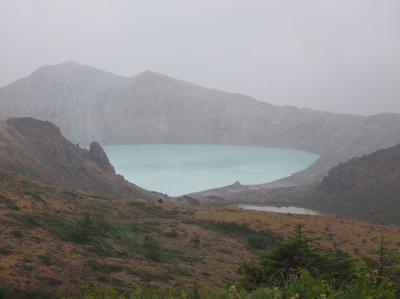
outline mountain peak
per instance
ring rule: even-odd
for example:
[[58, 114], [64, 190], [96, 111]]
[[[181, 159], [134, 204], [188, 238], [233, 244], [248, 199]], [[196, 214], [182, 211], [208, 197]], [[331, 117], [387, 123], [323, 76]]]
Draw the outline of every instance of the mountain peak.
[[167, 75], [157, 72], [149, 70], [146, 70], [133, 77], [136, 79], [168, 79], [177, 81], [180, 81], [176, 79]]
[[38, 68], [36, 72], [40, 72], [44, 70], [57, 69], [57, 70], [64, 69], [75, 69], [81, 67], [87, 67], [89, 66], [85, 66], [74, 61], [66, 61], [58, 64], [46, 65], [45, 65], [39, 68]]
[[55, 64], [57, 65], [62, 66], [80, 66], [78, 65], [82, 66], [81, 64], [75, 61], [69, 60], [64, 62], [63, 62], [59, 64]]

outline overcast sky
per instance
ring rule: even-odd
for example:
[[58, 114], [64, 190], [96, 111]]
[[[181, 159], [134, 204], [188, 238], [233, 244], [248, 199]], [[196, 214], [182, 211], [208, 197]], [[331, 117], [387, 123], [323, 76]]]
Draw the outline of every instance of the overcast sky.
[[0, 0], [0, 87], [32, 72], [40, 66], [71, 60], [90, 65], [122, 75], [131, 76], [146, 70], [153, 70], [208, 87], [246, 94], [269, 103], [360, 114], [371, 114], [383, 112], [400, 112], [400, 0], [157, 0], [108, 0]]

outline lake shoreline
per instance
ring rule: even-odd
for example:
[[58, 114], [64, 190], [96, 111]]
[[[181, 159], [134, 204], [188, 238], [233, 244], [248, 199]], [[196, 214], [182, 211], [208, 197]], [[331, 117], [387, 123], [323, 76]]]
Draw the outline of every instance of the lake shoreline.
[[269, 212], [285, 214], [307, 215], [318, 216], [324, 216], [324, 214], [316, 211], [314, 210], [303, 208], [292, 206], [272, 206], [266, 205], [244, 204], [240, 204], [236, 207], [244, 210], [248, 210], [264, 212]]

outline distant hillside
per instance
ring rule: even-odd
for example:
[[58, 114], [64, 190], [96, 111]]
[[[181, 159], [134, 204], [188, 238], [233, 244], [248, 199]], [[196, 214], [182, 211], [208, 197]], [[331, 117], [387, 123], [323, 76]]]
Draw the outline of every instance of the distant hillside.
[[245, 203], [264, 204], [276, 206], [285, 206], [290, 205], [313, 209], [325, 213], [377, 222], [400, 224], [400, 144], [393, 147], [377, 151], [369, 155], [354, 158], [331, 169], [321, 182], [297, 186], [271, 188], [262, 190], [238, 190], [242, 186], [230, 187], [230, 193], [223, 189], [219, 192], [226, 195], [224, 201], [220, 196], [218, 202], [205, 196], [202, 201], [198, 199], [200, 194], [192, 195], [197, 199], [191, 199], [197, 204], [216, 206], [228, 205], [234, 203]]
[[60, 187], [84, 190], [91, 193], [100, 195], [129, 196], [135, 196], [150, 197], [150, 193], [126, 181], [120, 176], [116, 174], [101, 146], [95, 142], [91, 143], [89, 150], [83, 149], [65, 139], [56, 126], [48, 122], [41, 121], [31, 118], [11, 118], [5, 121], [0, 122], [0, 166], [18, 173], [41, 179]]
[[291, 107], [279, 107], [257, 101], [247, 96], [223, 92], [205, 88], [160, 74], [148, 71], [133, 77], [121, 77], [90, 67], [71, 62], [67, 62], [53, 66], [44, 66], [29, 76], [0, 89], [0, 118], [29, 116], [55, 123], [67, 138], [74, 142], [86, 145], [95, 140], [102, 144], [171, 143], [201, 143], [255, 145], [301, 149], [319, 154], [322, 158], [308, 169], [293, 177], [286, 183], [295, 184], [321, 179], [330, 168], [355, 156], [368, 154], [378, 149], [391, 146], [400, 143], [400, 115], [389, 114], [366, 117], [329, 113]]
[[344, 216], [400, 224], [400, 144], [394, 147], [377, 151], [372, 154], [358, 158], [354, 158], [331, 169], [328, 174], [313, 192], [301, 200], [308, 206], [313, 206], [314, 208]]

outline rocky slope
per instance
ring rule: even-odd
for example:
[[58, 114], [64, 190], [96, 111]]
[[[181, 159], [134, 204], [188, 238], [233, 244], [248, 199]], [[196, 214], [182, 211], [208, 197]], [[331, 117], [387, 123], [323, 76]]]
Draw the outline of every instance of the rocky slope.
[[301, 149], [321, 155], [321, 159], [308, 169], [298, 174], [285, 183], [297, 184], [322, 178], [330, 168], [355, 156], [370, 153], [378, 149], [395, 145], [400, 142], [400, 115], [389, 114], [366, 117], [328, 113], [291, 107], [279, 107], [257, 101], [249, 97], [205, 88], [152, 72], [145, 72], [133, 77], [122, 77], [72, 62], [67, 62], [59, 65], [43, 67], [29, 76], [0, 89], [0, 119], [17, 116], [29, 116], [53, 122], [60, 127], [64, 135], [74, 142], [86, 144], [95, 139], [101, 144], [156, 143], [202, 143], [256, 145]]
[[11, 118], [0, 122], [0, 166], [18, 173], [41, 179], [54, 185], [68, 189], [77, 189], [99, 195], [157, 197], [146, 191], [126, 181], [120, 176], [116, 174], [101, 146], [95, 142], [91, 143], [89, 150], [83, 149], [64, 138], [58, 128], [51, 123], [30, 118]]
[[302, 204], [316, 208], [325, 211], [345, 216], [392, 223], [400, 223], [400, 145], [377, 151], [372, 154], [361, 157], [354, 158], [331, 169], [328, 174], [314, 190], [301, 199]]

